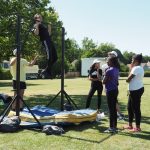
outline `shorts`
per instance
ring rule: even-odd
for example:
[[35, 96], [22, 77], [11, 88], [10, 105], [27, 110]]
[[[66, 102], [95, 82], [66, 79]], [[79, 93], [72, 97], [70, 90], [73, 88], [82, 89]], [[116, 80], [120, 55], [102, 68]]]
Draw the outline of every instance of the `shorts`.
[[[20, 81], [20, 89], [26, 89], [26, 83], [22, 81]], [[13, 89], [17, 89], [17, 84], [16, 80], [13, 80]]]

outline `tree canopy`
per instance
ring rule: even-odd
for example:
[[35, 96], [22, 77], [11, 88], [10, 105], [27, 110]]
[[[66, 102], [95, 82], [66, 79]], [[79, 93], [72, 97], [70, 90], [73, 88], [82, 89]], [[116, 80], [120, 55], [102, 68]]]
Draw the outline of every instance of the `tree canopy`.
[[[0, 14], [0, 52], [1, 50], [0, 57], [0, 62], [3, 60], [8, 60], [12, 55], [12, 50], [16, 48], [16, 42], [17, 20], [17, 16], [20, 15], [21, 17], [21, 30], [20, 34], [21, 42], [21, 49], [23, 56], [27, 59], [31, 59], [37, 52], [40, 56], [39, 61], [40, 68], [44, 64], [45, 58], [45, 54], [40, 43], [38, 38], [32, 34], [31, 30], [33, 26], [34, 22], [33, 16], [37, 13], [41, 14], [43, 17], [44, 23], [47, 24], [51, 23], [52, 29], [52, 39], [54, 43], [57, 50], [58, 56], [58, 61], [55, 66], [60, 66], [61, 60], [61, 29], [63, 25], [63, 21], [59, 20], [59, 15], [51, 5], [51, 2], [48, 0], [11, 0], [1, 0]], [[131, 58], [134, 53], [126, 51], [122, 54], [119, 49], [118, 49], [111, 43], [103, 43], [99, 44], [94, 42], [93, 40], [86, 36], [82, 41], [81, 47], [79, 46], [75, 40], [69, 38], [65, 40], [65, 70], [67, 70], [72, 62], [77, 59], [80, 63], [81, 57], [107, 57], [107, 53], [113, 50], [117, 52], [122, 63], [127, 64], [131, 62]], [[144, 62], [150, 61], [150, 56], [144, 56]], [[61, 69], [56, 68], [55, 72], [59, 73]], [[67, 33], [67, 28], [66, 31]]]

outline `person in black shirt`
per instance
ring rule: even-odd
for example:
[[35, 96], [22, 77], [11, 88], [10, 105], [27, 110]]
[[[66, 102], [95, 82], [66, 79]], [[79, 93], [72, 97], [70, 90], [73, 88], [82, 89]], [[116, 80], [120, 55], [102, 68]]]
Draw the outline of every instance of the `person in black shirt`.
[[99, 113], [100, 111], [101, 101], [101, 97], [103, 88], [102, 81], [102, 70], [100, 68], [100, 61], [96, 59], [93, 61], [93, 63], [91, 67], [90, 66], [89, 75], [89, 80], [91, 80], [91, 86], [87, 99], [86, 104], [86, 108], [89, 108], [91, 101], [93, 94], [94, 96], [95, 91], [97, 91], [98, 100], [97, 107]]
[[45, 26], [42, 22], [43, 20], [42, 21], [42, 16], [38, 14], [37, 13], [34, 17], [35, 22], [34, 27], [34, 31], [33, 29], [34, 34], [39, 36], [40, 38], [40, 40], [46, 51], [47, 55], [47, 61], [48, 59], [47, 65], [43, 72], [41, 73], [47, 76], [51, 76], [52, 65], [57, 61], [57, 53], [53, 43], [51, 39], [51, 25], [48, 25], [48, 28], [46, 27]]

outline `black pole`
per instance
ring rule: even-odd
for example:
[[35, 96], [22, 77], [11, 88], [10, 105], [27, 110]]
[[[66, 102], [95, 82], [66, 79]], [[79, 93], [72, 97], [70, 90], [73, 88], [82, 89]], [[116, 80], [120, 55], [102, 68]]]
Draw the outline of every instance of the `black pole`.
[[61, 111], [65, 110], [64, 109], [64, 92], [63, 94], [64, 88], [64, 58], [65, 44], [65, 29], [66, 28], [62, 27], [62, 55], [61, 60], [62, 58], [61, 65]]
[[67, 100], [71, 105], [71, 103], [76, 107], [74, 108], [78, 109], [77, 105], [76, 105], [66, 92], [65, 93], [64, 86], [64, 72], [65, 74], [64, 69], [64, 59], [65, 45], [65, 29], [66, 28], [62, 27], [62, 38], [61, 42], [62, 46], [61, 51], [62, 49], [61, 58], [61, 89], [57, 94], [46, 106], [48, 107], [56, 98], [60, 93], [61, 95], [61, 103], [60, 110], [63, 111], [64, 109], [64, 96], [65, 96]]
[[17, 56], [16, 67], [16, 85], [17, 83], [16, 88], [17, 86], [16, 92], [17, 96], [16, 97], [16, 116], [19, 116], [20, 108], [20, 31], [21, 21], [21, 17], [18, 13], [17, 18], [17, 29], [16, 36], [17, 50], [17, 54], [16, 58]]

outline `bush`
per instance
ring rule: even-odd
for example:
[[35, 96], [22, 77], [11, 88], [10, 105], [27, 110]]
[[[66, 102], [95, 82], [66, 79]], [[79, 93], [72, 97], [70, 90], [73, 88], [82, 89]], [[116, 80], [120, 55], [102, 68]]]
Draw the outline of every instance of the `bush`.
[[127, 77], [129, 73], [127, 72], [120, 72], [120, 77]]
[[123, 72], [129, 72], [129, 67], [126, 65], [122, 63], [120, 63], [120, 71]]
[[0, 69], [0, 80], [10, 80], [12, 77], [10, 71], [11, 70], [4, 70]]
[[150, 77], [150, 71], [145, 71], [144, 76], [145, 77]]

